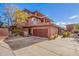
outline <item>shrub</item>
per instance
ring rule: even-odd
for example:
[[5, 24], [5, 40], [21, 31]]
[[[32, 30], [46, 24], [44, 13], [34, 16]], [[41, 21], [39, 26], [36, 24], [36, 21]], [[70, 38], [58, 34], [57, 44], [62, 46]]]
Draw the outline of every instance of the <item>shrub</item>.
[[13, 36], [21, 35], [22, 31], [21, 29], [14, 27], [14, 29], [12, 31]]
[[70, 36], [70, 32], [66, 31], [63, 33], [63, 37], [69, 37]]
[[53, 40], [51, 39], [55, 40], [58, 36], [58, 34], [53, 34], [55, 35], [51, 35], [49, 39], [49, 40]]

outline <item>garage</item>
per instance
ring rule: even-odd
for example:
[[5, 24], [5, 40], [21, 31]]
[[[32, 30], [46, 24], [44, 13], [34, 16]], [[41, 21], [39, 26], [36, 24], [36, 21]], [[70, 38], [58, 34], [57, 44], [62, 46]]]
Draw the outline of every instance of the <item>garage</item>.
[[48, 37], [48, 29], [33, 29], [33, 36], [45, 37]]

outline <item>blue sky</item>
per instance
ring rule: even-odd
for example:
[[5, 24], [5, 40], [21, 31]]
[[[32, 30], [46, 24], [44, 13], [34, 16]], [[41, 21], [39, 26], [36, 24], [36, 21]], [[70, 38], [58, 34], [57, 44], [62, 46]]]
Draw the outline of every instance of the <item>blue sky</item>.
[[[71, 3], [24, 3], [20, 4], [21, 3], [17, 4], [16, 5], [20, 8], [18, 9], [24, 10], [22, 9], [27, 9], [31, 11], [36, 11], [37, 10], [42, 13], [46, 15], [58, 25], [62, 25], [60, 26], [67, 24], [75, 23], [79, 23], [79, 4], [75, 3], [77, 4], [73, 3], [75, 4]], [[5, 4], [0, 4], [0, 10], [3, 9]]]

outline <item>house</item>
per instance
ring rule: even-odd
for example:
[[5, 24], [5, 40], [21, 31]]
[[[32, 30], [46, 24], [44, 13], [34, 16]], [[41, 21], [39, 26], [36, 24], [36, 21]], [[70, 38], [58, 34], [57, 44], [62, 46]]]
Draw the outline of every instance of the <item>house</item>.
[[[24, 12], [29, 14], [31, 16], [29, 16], [27, 21], [22, 23], [17, 23], [16, 27], [20, 28], [23, 32], [24, 34], [24, 36], [30, 35], [33, 36], [45, 37], [49, 38], [51, 35], [60, 34], [61, 34], [61, 29], [62, 31], [61, 27], [58, 26], [53, 23], [53, 21], [46, 16], [39, 12], [38, 11], [32, 12], [26, 9], [22, 11], [24, 11]], [[10, 31], [8, 31], [8, 28], [0, 28], [0, 34], [1, 32], [0, 36], [3, 36], [8, 37], [10, 34], [9, 35]]]
[[72, 33], [74, 33], [75, 29], [76, 31], [75, 24], [69, 24], [67, 25], [66, 26], [66, 30]]
[[37, 11], [33, 12], [30, 12], [30, 11], [26, 9], [27, 10], [22, 10], [24, 11], [31, 15], [32, 16], [28, 17], [28, 19], [25, 23], [19, 24], [17, 24], [18, 27], [22, 27], [22, 29], [25, 33], [26, 31], [28, 35], [36, 36], [43, 37], [50, 37], [52, 35], [59, 34], [61, 30], [61, 28], [53, 23], [53, 21], [41, 13]]
[[[46, 16], [39, 12], [38, 11], [32, 12], [26, 9], [22, 11], [24, 11], [24, 12], [29, 14], [31, 16], [29, 16], [27, 21], [25, 22], [15, 24], [17, 25], [15, 26], [19, 28], [23, 31], [24, 35], [24, 36], [28, 36], [29, 35], [34, 36], [45, 37], [49, 38], [51, 35], [60, 34], [61, 34], [61, 32], [62, 28], [54, 24], [54, 22]], [[8, 28], [0, 28], [0, 34], [1, 32], [0, 36], [3, 36], [8, 37], [10, 34], [9, 35], [10, 31], [8, 31]]]

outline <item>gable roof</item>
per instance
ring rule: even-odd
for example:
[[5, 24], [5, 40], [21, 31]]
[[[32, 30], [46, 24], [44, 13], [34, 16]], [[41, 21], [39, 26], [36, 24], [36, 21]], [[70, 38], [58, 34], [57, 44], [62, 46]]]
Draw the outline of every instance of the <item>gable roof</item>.
[[45, 15], [38, 11], [34, 11], [32, 14], [40, 18], [43, 18], [47, 20], [48, 21], [49, 21], [53, 22], [54, 21], [50, 19]]
[[32, 14], [32, 11], [28, 10], [29, 9], [25, 9], [22, 11], [29, 13], [27, 14]]
[[39, 17], [46, 16], [41, 13], [37, 11], [35, 11], [31, 14], [38, 16]]
[[33, 12], [27, 9], [25, 9], [22, 11], [29, 13], [27, 14], [31, 14], [30, 18], [31, 17], [33, 17], [34, 16], [41, 19], [43, 18], [47, 20], [48, 21], [52, 22], [54, 21], [50, 19], [45, 15], [38, 11], [35, 11]]
[[[43, 20], [43, 18], [50, 22], [53, 22], [53, 20], [49, 19], [47, 16], [38, 11], [36, 11], [32, 12], [26, 9], [24, 10], [22, 10], [28, 13], [29, 14], [30, 14], [32, 15], [28, 18], [30, 18], [34, 17], [39, 19], [42, 20]], [[52, 25], [58, 28], [62, 28], [58, 26], [57, 25], [53, 23], [50, 25]]]

